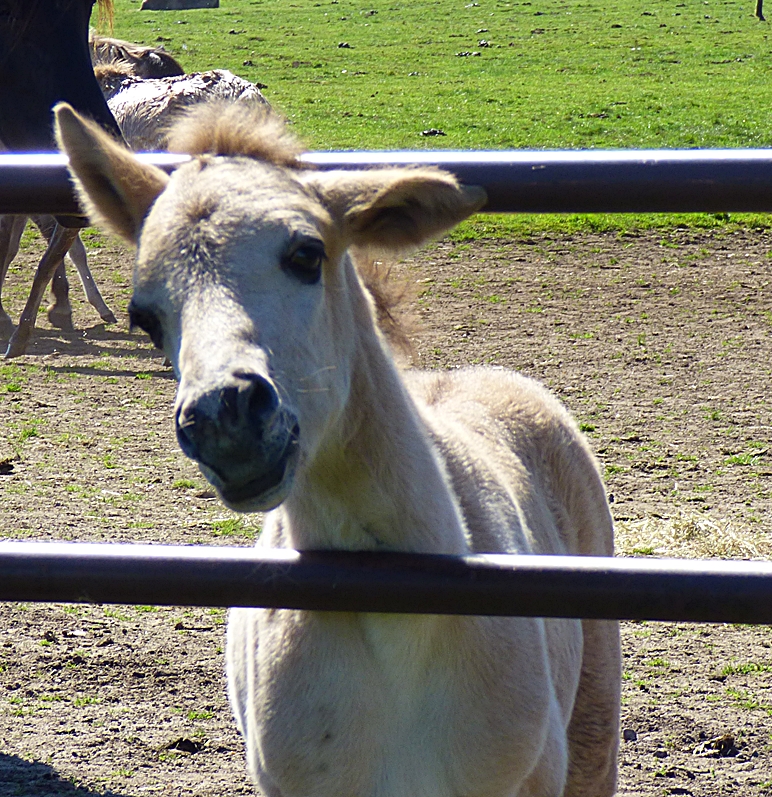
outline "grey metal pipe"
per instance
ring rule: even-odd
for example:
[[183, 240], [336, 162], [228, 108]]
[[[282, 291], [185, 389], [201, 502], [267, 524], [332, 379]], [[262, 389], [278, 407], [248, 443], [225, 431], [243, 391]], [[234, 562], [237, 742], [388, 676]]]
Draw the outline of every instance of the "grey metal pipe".
[[[75, 197], [67, 168], [67, 158], [59, 153], [0, 153], [0, 214], [37, 214], [66, 215], [82, 213]], [[169, 171], [189, 159], [185, 156], [154, 153], [150, 156], [140, 155], [139, 157]]]
[[[463, 183], [485, 186], [489, 198], [483, 212], [576, 213], [603, 212], [772, 212], [772, 150], [745, 150], [442, 151], [316, 152], [305, 154], [304, 160], [322, 169], [363, 168], [386, 165], [432, 164], [454, 172]], [[79, 211], [71, 191], [63, 155], [0, 155], [0, 213], [74, 213]], [[185, 161], [185, 156], [154, 153], [142, 156], [168, 170]]]
[[306, 159], [322, 168], [369, 168], [376, 165], [436, 165], [455, 174], [461, 183], [484, 186], [489, 199], [482, 211], [500, 213], [711, 212], [772, 211], [772, 150], [585, 150], [581, 151], [444, 151], [309, 153]]
[[230, 547], [65, 543], [1, 542], [0, 547], [0, 600], [213, 606], [256, 606], [329, 611], [637, 619], [772, 624], [772, 563], [739, 561], [642, 559], [558, 556], [473, 555], [464, 557], [395, 553], [312, 552]]

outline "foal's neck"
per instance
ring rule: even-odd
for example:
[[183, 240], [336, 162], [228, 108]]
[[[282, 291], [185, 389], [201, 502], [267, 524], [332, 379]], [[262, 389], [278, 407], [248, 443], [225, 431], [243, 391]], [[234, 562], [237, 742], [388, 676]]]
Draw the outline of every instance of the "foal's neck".
[[375, 326], [371, 309], [357, 278], [351, 297], [358, 341], [351, 367], [351, 389], [346, 408], [336, 428], [329, 434], [316, 459], [305, 467], [283, 509], [283, 529], [291, 546], [300, 549], [327, 548], [357, 550], [392, 550], [460, 554], [468, 552], [464, 523], [443, 466], [401, 376]]

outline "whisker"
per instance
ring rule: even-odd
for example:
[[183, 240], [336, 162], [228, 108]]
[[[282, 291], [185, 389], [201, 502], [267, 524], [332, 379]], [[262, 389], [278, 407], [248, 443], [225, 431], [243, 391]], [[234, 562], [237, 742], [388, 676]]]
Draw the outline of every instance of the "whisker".
[[313, 373], [299, 379], [299, 382], [309, 381], [315, 378], [320, 374], [329, 371], [337, 370], [338, 366], [336, 365], [329, 365], [318, 369]]

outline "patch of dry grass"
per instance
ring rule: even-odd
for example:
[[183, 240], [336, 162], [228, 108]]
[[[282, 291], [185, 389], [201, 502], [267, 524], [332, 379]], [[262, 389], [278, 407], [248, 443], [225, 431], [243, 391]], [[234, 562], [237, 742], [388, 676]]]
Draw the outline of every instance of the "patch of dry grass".
[[772, 555], [772, 542], [768, 535], [738, 526], [730, 520], [717, 521], [694, 513], [682, 513], [668, 518], [651, 517], [630, 521], [620, 521], [616, 523], [616, 551], [618, 556], [645, 556], [685, 558], [758, 559], [769, 559]]

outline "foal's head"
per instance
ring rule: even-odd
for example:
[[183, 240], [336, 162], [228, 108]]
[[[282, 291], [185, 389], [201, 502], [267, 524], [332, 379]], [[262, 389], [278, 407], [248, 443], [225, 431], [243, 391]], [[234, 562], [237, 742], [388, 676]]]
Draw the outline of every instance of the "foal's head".
[[138, 245], [133, 294], [129, 310], [131, 323], [145, 330], [172, 362], [180, 382], [174, 411], [178, 442], [232, 508], [245, 511], [270, 509], [282, 502], [292, 488], [294, 472], [315, 456], [345, 413], [355, 368], [362, 359], [362, 341], [375, 339], [371, 309], [349, 255], [349, 249], [405, 250], [448, 228], [481, 206], [485, 196], [481, 189], [460, 187], [451, 176], [434, 169], [388, 169], [354, 172], [319, 172], [301, 167], [298, 149], [276, 118], [257, 110], [223, 105], [203, 107], [171, 135], [171, 148], [195, 155], [171, 176], [140, 161], [63, 105], [57, 112], [58, 138], [67, 153], [82, 199], [94, 219]]

